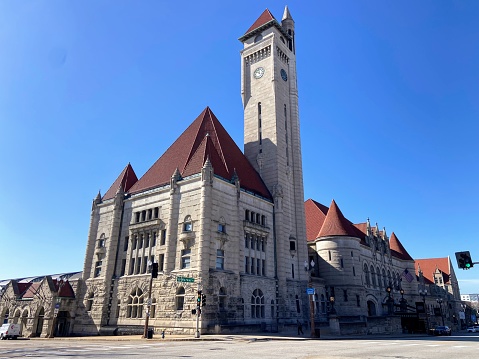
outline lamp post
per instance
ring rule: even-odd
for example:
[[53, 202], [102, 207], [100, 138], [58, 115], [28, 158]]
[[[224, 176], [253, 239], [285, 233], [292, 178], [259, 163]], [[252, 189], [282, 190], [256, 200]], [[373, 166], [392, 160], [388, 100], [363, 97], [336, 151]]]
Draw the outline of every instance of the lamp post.
[[392, 289], [389, 285], [386, 289], [386, 291], [388, 294], [387, 305], [388, 309], [388, 313], [389, 315], [393, 314], [393, 304], [394, 300], [391, 297], [391, 293]]
[[334, 296], [330, 296], [329, 300], [331, 305], [330, 315], [331, 314], [336, 314], [336, 311], [334, 305], [335, 301], [335, 297]]
[[[311, 329], [310, 337], [313, 338], [315, 337], [315, 330], [314, 313], [314, 309], [313, 296], [314, 290], [310, 290], [308, 296], [309, 296], [310, 312], [310, 331]], [[309, 269], [309, 266], [307, 261], [304, 262], [304, 265], [305, 271], [309, 272], [308, 273], [308, 288], [312, 288], [312, 278], [311, 273], [314, 269], [315, 264], [314, 260], [311, 260], [310, 265], [311, 265], [311, 269]]]
[[407, 301], [408, 300], [404, 299], [404, 291], [401, 287], [400, 292], [401, 296], [400, 303], [400, 308], [401, 312], [407, 312]]
[[437, 298], [436, 300], [439, 305], [440, 309], [441, 316], [442, 322], [443, 327], [444, 325], [444, 317], [443, 313], [442, 308], [443, 299], [441, 298]]
[[426, 299], [425, 299], [427, 294], [427, 290], [425, 289], [420, 289], [419, 292], [420, 296], [422, 296], [423, 301], [423, 305], [426, 317], [426, 334], [429, 334], [429, 328], [428, 315], [428, 311], [426, 305]]
[[150, 312], [152, 301], [151, 295], [152, 293], [152, 288], [153, 274], [152, 267], [153, 263], [149, 260], [148, 259], [147, 266], [148, 264], [148, 269], [150, 273], [150, 277], [148, 294], [147, 307], [147, 311], [145, 321], [144, 329], [143, 338], [148, 338], [148, 330], [149, 322]]

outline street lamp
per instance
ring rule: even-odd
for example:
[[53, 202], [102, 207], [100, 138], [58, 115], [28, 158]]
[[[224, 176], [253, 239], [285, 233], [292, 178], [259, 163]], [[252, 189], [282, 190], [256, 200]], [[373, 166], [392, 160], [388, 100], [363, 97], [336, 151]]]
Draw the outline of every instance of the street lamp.
[[401, 287], [400, 292], [401, 296], [400, 303], [400, 308], [401, 312], [407, 312], [407, 301], [408, 300], [404, 299], [404, 291]]
[[444, 327], [444, 317], [442, 307], [443, 299], [441, 298], [437, 298], [436, 300], [440, 307], [441, 318], [442, 320], [442, 324]]
[[304, 261], [304, 268], [308, 273], [308, 287], [309, 291], [308, 291], [310, 307], [310, 331], [311, 329], [310, 337], [313, 338], [315, 337], [315, 332], [314, 311], [314, 305], [313, 300], [314, 290], [312, 287], [312, 277], [311, 273], [314, 269], [315, 263], [312, 259], [310, 263], [311, 269], [309, 269], [308, 261]]
[[388, 309], [388, 313], [389, 315], [393, 314], [394, 305], [394, 301], [391, 296], [392, 287], [390, 286], [389, 285], [386, 289], [386, 291], [388, 294], [387, 305]]
[[336, 311], [334, 305], [335, 301], [335, 297], [334, 296], [330, 296], [329, 300], [331, 305], [330, 315], [331, 314], [336, 314]]
[[422, 296], [424, 309], [426, 317], [426, 333], [429, 334], [429, 328], [428, 315], [428, 311], [426, 305], [426, 299], [425, 299], [427, 294], [427, 290], [425, 289], [420, 289], [419, 292], [420, 296]]
[[148, 330], [150, 313], [152, 301], [151, 297], [152, 293], [153, 270], [153, 264], [151, 260], [148, 260], [147, 265], [148, 265], [148, 269], [150, 273], [149, 289], [148, 294], [147, 307], [147, 311], [145, 321], [144, 329], [143, 338], [148, 338]]

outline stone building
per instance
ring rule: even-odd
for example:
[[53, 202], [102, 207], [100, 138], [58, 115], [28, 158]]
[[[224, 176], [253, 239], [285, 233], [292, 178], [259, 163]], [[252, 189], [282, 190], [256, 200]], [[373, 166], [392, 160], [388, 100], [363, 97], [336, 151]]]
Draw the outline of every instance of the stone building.
[[[303, 184], [297, 94], [294, 31], [294, 22], [286, 7], [282, 22], [277, 21], [267, 9], [240, 39], [244, 46], [241, 67], [242, 79], [241, 92], [244, 108], [244, 155], [210, 109], [206, 108], [139, 180], [131, 165], [127, 165], [103, 197], [99, 194], [93, 203], [80, 298], [84, 298], [79, 307], [75, 332], [82, 334], [113, 331], [141, 332], [146, 315], [151, 326], [174, 332], [195, 333], [198, 317], [191, 312], [196, 308], [199, 289], [206, 298], [199, 320], [200, 332], [209, 332], [258, 328], [276, 330], [278, 323], [294, 323], [304, 315], [306, 275], [301, 269], [306, 256]], [[148, 263], [158, 263], [159, 275], [152, 282], [150, 303]]]
[[[170, 333], [218, 333], [260, 330], [275, 331], [285, 326], [313, 320], [317, 328], [339, 334], [392, 332], [425, 330], [429, 326], [430, 312], [419, 309], [426, 304], [418, 291], [435, 283], [425, 273], [416, 275], [415, 262], [393, 232], [389, 237], [385, 230], [366, 222], [354, 223], [345, 218], [334, 199], [328, 207], [310, 199], [304, 202], [296, 65], [295, 25], [287, 6], [280, 22], [266, 9], [240, 39], [244, 47], [241, 53], [241, 93], [244, 110], [244, 153], [239, 149], [210, 108], [204, 110], [142, 177], [138, 178], [131, 164], [127, 164], [105, 194], [99, 193], [93, 201], [83, 271], [80, 275], [46, 276], [36, 279], [4, 281], [0, 298], [0, 313], [5, 321], [22, 321], [25, 336], [118, 334], [142, 333], [146, 323], [157, 332], [165, 330]], [[455, 300], [459, 292], [450, 262], [439, 261], [434, 277], [439, 279], [444, 273], [442, 291]], [[157, 278], [152, 278], [151, 269], [158, 270]], [[458, 315], [455, 303], [450, 315]], [[201, 314], [195, 313], [199, 302]]]

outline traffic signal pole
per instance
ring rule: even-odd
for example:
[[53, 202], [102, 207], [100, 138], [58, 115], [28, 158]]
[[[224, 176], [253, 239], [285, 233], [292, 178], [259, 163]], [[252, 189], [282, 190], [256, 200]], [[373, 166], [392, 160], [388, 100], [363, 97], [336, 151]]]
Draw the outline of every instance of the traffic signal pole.
[[199, 323], [199, 318], [201, 311], [201, 305], [202, 291], [200, 290], [200, 286], [198, 282], [197, 296], [197, 300], [196, 317], [196, 325], [195, 338], [200, 338]]

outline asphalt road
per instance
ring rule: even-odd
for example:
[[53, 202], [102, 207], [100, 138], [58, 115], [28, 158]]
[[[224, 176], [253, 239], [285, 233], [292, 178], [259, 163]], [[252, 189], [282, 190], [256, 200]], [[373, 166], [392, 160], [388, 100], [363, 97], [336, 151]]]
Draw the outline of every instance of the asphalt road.
[[374, 358], [415, 359], [428, 359], [475, 358], [479, 357], [479, 335], [475, 333], [448, 337], [422, 337], [391, 339], [382, 338], [346, 339], [331, 340], [327, 339], [311, 340], [297, 340], [262, 338], [232, 336], [218, 340], [163, 341], [159, 340], [124, 339], [120, 341], [95, 339], [41, 339], [0, 341], [0, 358], [127, 358], [206, 358], [210, 359], [261, 358], [295, 358], [308, 359], [319, 358], [323, 359], [340, 358], [346, 359], [353, 358], [376, 359]]

